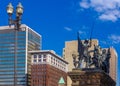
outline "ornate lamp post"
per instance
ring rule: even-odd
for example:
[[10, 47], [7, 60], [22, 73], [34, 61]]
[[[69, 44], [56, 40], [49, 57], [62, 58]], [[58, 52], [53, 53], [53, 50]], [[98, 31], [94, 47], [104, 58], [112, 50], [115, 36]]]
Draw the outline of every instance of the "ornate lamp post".
[[15, 30], [19, 30], [20, 29], [21, 21], [21, 17], [23, 13], [23, 7], [21, 3], [18, 4], [16, 10], [16, 19], [14, 20], [12, 19], [12, 15], [14, 10], [12, 4], [10, 2], [7, 7], [7, 11], [9, 18], [9, 26], [14, 25], [15, 25]]
[[17, 36], [18, 34], [17, 33], [20, 29], [21, 21], [21, 17], [23, 13], [23, 7], [21, 3], [18, 4], [16, 10], [16, 19], [14, 20], [12, 19], [12, 15], [14, 11], [13, 7], [11, 3], [9, 3], [7, 7], [7, 11], [9, 18], [9, 25], [11, 28], [11, 25], [14, 25], [14, 28], [15, 32], [14, 30], [15, 34], [15, 43], [14, 47], [15, 45], [14, 58], [14, 86], [17, 86], [17, 39], [18, 41]]

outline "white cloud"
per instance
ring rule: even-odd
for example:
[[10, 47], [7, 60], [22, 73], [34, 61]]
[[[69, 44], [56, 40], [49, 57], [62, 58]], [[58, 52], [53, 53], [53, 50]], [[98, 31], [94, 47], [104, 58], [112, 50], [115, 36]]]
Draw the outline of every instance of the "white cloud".
[[85, 8], [83, 9], [93, 8], [96, 12], [100, 13], [99, 19], [101, 20], [105, 20], [114, 21], [118, 20], [119, 17], [120, 19], [120, 9], [119, 11], [120, 7], [120, 0], [82, 0], [80, 3], [80, 7]]
[[81, 2], [80, 5], [81, 7], [85, 8], [89, 8], [89, 2], [88, 4], [85, 0]]
[[117, 18], [115, 15], [111, 14], [101, 14], [103, 15], [99, 16], [99, 19], [104, 20], [109, 20], [114, 22], [118, 19]]
[[112, 35], [108, 37], [112, 42], [113, 44], [117, 44], [120, 43], [120, 36], [116, 35]]
[[72, 29], [68, 27], [64, 27], [64, 29], [68, 31], [72, 31]]
[[79, 34], [85, 34], [85, 32], [84, 31], [80, 31], [79, 29]]
[[100, 41], [101, 43], [106, 45], [108, 43], [105, 41]]
[[84, 25], [80, 28], [84, 30], [88, 29], [90, 28]]

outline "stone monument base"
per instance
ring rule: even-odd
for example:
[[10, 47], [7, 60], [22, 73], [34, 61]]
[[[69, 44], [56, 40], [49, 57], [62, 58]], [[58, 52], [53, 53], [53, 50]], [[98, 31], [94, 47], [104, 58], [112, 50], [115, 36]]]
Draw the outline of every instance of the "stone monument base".
[[70, 86], [115, 86], [116, 84], [114, 80], [107, 74], [102, 71], [103, 70], [97, 69], [89, 69], [85, 68], [87, 69], [74, 69], [70, 72], [68, 72], [68, 74], [70, 77], [72, 81], [72, 85]]

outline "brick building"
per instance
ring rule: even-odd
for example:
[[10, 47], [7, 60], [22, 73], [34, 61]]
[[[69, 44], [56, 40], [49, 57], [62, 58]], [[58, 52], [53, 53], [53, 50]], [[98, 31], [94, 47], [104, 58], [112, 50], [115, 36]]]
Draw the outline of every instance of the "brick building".
[[59, 56], [54, 53], [54, 51], [47, 50], [45, 51], [41, 50], [43, 51], [37, 50], [39, 51], [32, 51], [28, 52], [30, 53], [32, 57], [31, 72], [31, 86], [58, 86], [59, 79], [62, 77], [64, 78], [66, 84], [67, 82], [67, 65], [68, 63]]

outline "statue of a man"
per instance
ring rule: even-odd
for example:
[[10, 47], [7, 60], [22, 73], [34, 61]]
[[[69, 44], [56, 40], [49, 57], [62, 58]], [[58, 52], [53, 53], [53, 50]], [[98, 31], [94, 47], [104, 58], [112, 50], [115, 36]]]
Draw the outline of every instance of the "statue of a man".
[[98, 45], [94, 45], [93, 55], [92, 59], [92, 63], [91, 61], [90, 66], [93, 65], [95, 65], [93, 66], [97, 68], [100, 67], [100, 63], [101, 53], [100, 54], [101, 49]]
[[107, 73], [109, 73], [109, 60], [111, 56], [110, 55], [110, 47], [108, 50], [104, 49], [103, 49], [102, 53], [102, 57], [101, 62], [102, 60], [101, 69], [103, 70]]
[[[90, 58], [90, 53], [88, 49], [91, 47], [91, 40], [84, 40], [84, 42], [82, 42], [79, 36], [79, 31], [78, 33], [78, 57], [79, 55], [78, 59], [79, 63], [78, 61], [78, 68], [89, 68]], [[84, 64], [85, 66], [81, 65]], [[87, 65], [85, 65], [85, 64], [86, 64]]]
[[88, 50], [91, 46], [91, 44], [89, 40], [85, 40], [83, 44], [83, 48], [84, 52], [83, 50], [83, 56], [84, 60], [86, 63], [86, 68], [89, 68], [90, 58], [91, 58], [89, 50]]
[[77, 55], [76, 54], [72, 54], [74, 67], [77, 68], [78, 68], [79, 62], [80, 61], [77, 61], [76, 57], [77, 59]]
[[109, 61], [111, 56], [109, 55], [111, 55], [110, 52], [110, 48], [107, 50], [106, 57], [103, 63], [104, 63], [105, 69], [104, 71], [107, 73], [109, 73]]

